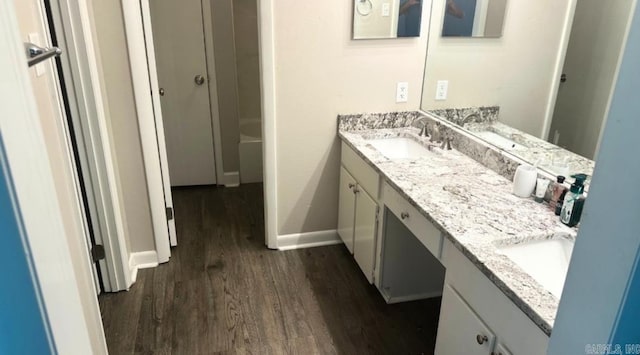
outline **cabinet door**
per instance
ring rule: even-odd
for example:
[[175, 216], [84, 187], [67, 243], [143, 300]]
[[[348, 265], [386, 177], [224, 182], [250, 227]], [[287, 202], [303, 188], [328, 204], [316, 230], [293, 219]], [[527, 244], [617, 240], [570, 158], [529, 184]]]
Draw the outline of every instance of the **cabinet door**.
[[443, 292], [435, 353], [437, 355], [455, 355], [459, 354], [472, 355], [490, 355], [495, 341], [495, 336], [491, 331], [449, 284], [445, 284]]
[[337, 231], [346, 246], [351, 253], [353, 253], [354, 231], [355, 194], [356, 184], [355, 180], [343, 166], [341, 166], [340, 176], [339, 199], [339, 207], [338, 226]]
[[354, 257], [370, 283], [373, 283], [373, 272], [375, 260], [375, 243], [376, 225], [377, 205], [373, 198], [358, 184], [356, 192], [355, 227], [354, 230]]
[[512, 354], [503, 344], [499, 343], [498, 343], [494, 352], [491, 353], [491, 355], [512, 355]]

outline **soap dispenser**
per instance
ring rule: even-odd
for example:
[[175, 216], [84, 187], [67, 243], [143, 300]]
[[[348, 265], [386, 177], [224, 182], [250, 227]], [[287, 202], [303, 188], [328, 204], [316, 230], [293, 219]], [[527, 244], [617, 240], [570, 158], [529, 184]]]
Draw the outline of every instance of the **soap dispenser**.
[[577, 174], [572, 176], [575, 180], [570, 189], [566, 194], [562, 207], [560, 218], [561, 222], [570, 227], [577, 225], [580, 221], [581, 215], [585, 200], [583, 195], [584, 187], [584, 183], [587, 177], [585, 174]]

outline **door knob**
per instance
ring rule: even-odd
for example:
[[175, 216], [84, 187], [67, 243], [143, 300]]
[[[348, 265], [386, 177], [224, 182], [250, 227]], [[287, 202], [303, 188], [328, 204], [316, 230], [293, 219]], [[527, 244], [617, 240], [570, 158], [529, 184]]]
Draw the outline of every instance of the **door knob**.
[[561, 83], [563, 83], [567, 81], [567, 75], [563, 73], [562, 75], [561, 73], [561, 80], [560, 78]]
[[200, 85], [198, 86], [202, 85], [205, 81], [205, 78], [201, 75], [196, 75], [194, 79], [194, 83], [195, 81], [196, 85]]
[[165, 92], [164, 88], [160, 88], [159, 91], [160, 96], [164, 96]]

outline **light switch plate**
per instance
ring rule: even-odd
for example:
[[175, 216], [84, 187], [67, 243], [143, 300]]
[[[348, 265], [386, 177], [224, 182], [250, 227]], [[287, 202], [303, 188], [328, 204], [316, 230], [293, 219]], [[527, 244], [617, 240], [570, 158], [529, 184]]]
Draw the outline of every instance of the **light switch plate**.
[[388, 3], [383, 3], [382, 6], [382, 15], [383, 17], [387, 17], [390, 16], [390, 4]]
[[398, 82], [397, 84], [396, 97], [396, 101], [397, 103], [406, 102], [408, 101], [408, 82]]
[[437, 81], [435, 100], [445, 100], [447, 99], [448, 87], [448, 80], [441, 80]]
[[[38, 33], [31, 33], [29, 34], [28, 35], [28, 41], [36, 45], [41, 46], [40, 38]], [[45, 74], [45, 68], [44, 63], [40, 63], [40, 64], [35, 65], [36, 76], [39, 77]]]

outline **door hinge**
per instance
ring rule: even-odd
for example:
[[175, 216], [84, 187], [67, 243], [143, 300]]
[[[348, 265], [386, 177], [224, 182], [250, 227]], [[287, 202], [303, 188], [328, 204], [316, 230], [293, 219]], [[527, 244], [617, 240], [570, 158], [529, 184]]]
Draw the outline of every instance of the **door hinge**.
[[377, 222], [379, 221], [379, 217], [380, 207], [378, 206], [376, 206], [375, 219], [376, 223]]
[[166, 207], [166, 217], [168, 221], [171, 220], [175, 219], [174, 218], [173, 208], [171, 207]]
[[106, 253], [103, 245], [94, 245], [91, 250], [91, 255], [93, 262], [96, 262], [100, 260], [105, 259]]

